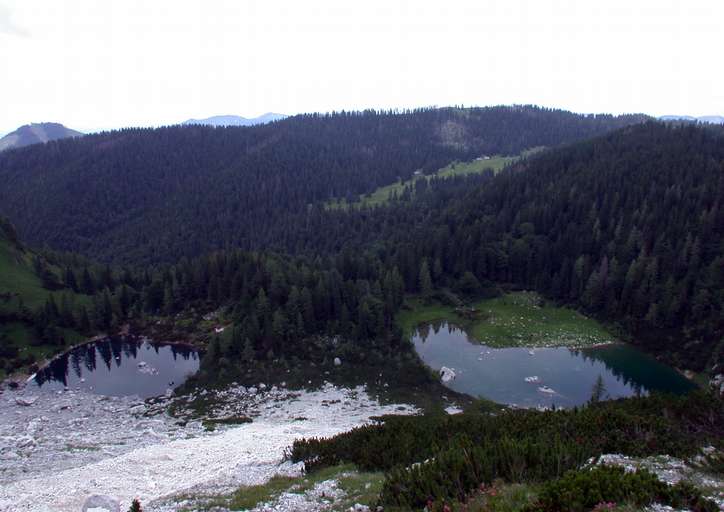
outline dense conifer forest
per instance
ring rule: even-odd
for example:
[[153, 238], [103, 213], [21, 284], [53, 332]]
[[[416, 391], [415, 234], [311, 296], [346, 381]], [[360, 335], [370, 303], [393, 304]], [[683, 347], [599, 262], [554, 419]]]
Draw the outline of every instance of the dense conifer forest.
[[[557, 150], [552, 150], [523, 162], [496, 177], [485, 176], [431, 185], [389, 207], [365, 212], [350, 211], [331, 221], [336, 241], [345, 240], [348, 247], [383, 243], [383, 259], [398, 268], [409, 290], [416, 290], [422, 266], [430, 270], [433, 286], [461, 287], [459, 280], [470, 273], [487, 289], [492, 282], [536, 290], [562, 303], [572, 303], [634, 334], [652, 350], [667, 352], [675, 362], [701, 367], [721, 362], [724, 321], [724, 211], [724, 140], [721, 130], [647, 123]], [[309, 239], [322, 227], [311, 227]]]
[[415, 171], [432, 172], [455, 160], [470, 160], [481, 155], [513, 155], [532, 147], [557, 145], [598, 135], [643, 120], [645, 116], [578, 115], [563, 111], [524, 106], [512, 107], [427, 109], [405, 112], [360, 112], [301, 115], [263, 126], [216, 128], [204, 126], [175, 126], [158, 129], [127, 129], [6, 152], [0, 155], [0, 214], [10, 218], [27, 244], [77, 252], [107, 262], [140, 264], [177, 261], [182, 256], [197, 256], [217, 249], [236, 248], [254, 250], [278, 246], [299, 228], [299, 216], [314, 206], [335, 197], [352, 197], [412, 176]]
[[[40, 221], [52, 213], [67, 228], [48, 244], [68, 245], [92, 255], [110, 239], [127, 243], [115, 228], [149, 243], [128, 246], [118, 254], [138, 261], [124, 265], [94, 264], [80, 256], [46, 249], [38, 259], [54, 270], [34, 269], [54, 292], [39, 310], [21, 309], [14, 313], [52, 345], [66, 328], [86, 333], [110, 330], [127, 321], [143, 323], [150, 317], [219, 311], [234, 324], [230, 338], [210, 340], [205, 365], [235, 367], [234, 361], [271, 360], [281, 357], [314, 357], [330, 339], [342, 339], [353, 361], [370, 353], [395, 353], [407, 347], [394, 320], [406, 293], [455, 302], [499, 293], [500, 288], [533, 289], [554, 300], [589, 312], [673, 363], [692, 369], [705, 369], [721, 361], [724, 320], [724, 258], [723, 253], [724, 139], [720, 130], [648, 122], [523, 159], [502, 173], [420, 181], [384, 207], [329, 211], [318, 204], [294, 210], [309, 201], [340, 193], [340, 182], [358, 192], [432, 160], [431, 170], [452, 158], [479, 154], [482, 146], [455, 149], [442, 145], [439, 153], [417, 154], [444, 120], [468, 111], [431, 110], [404, 114], [341, 114], [334, 116], [305, 116], [254, 129], [171, 128], [106, 134], [7, 153], [0, 171], [45, 198], [43, 159], [87, 163], [87, 167], [56, 168], [65, 178], [94, 169], [90, 162], [105, 162], [99, 173], [119, 172], [120, 167], [141, 160], [146, 139], [169, 144], [166, 164], [159, 163], [146, 179], [161, 179], [177, 159], [189, 159], [187, 173], [166, 174], [165, 184], [186, 179], [201, 156], [220, 158], [237, 137], [264, 140], [268, 133], [289, 131], [305, 143], [295, 147], [301, 152], [308, 146], [335, 161], [362, 150], [368, 133], [408, 131], [422, 142], [397, 137], [395, 145], [383, 143], [336, 183], [297, 178], [292, 166], [280, 182], [258, 173], [259, 187], [247, 189], [269, 217], [259, 223], [257, 244], [278, 250], [244, 251], [238, 247], [151, 266], [142, 264], [154, 250], [168, 250], [156, 257], [167, 261], [177, 250], [195, 252], [220, 243], [217, 232], [186, 223], [185, 209], [249, 242], [251, 208], [237, 210], [236, 222], [219, 222], [211, 204], [219, 195], [193, 188], [207, 204], [174, 202], [180, 217], [166, 230], [160, 228], [161, 217], [134, 210], [145, 222], [144, 230], [111, 218], [121, 201], [145, 203], [131, 194], [106, 197], [110, 206], [97, 206], [89, 221], [108, 228], [102, 232], [86, 231], [86, 246], [75, 247], [79, 227], [52, 208], [53, 198], [39, 202], [27, 216], [39, 230], [53, 229]], [[483, 121], [492, 114], [538, 120], [565, 119], [570, 114], [526, 108], [472, 110]], [[138, 153], [123, 151], [121, 161], [104, 160], [104, 146], [123, 148], [127, 138]], [[516, 152], [526, 145], [552, 142], [532, 135], [497, 151]], [[588, 129], [631, 121], [612, 118], [596, 120], [574, 117]], [[189, 230], [187, 245], [161, 244], [174, 229]], [[73, 193], [100, 193], [100, 183], [77, 183]], [[308, 167], [329, 172], [325, 161], [299, 156]], [[191, 150], [191, 140], [208, 137], [207, 146]], [[71, 216], [83, 212], [83, 204], [64, 207]], [[333, 144], [333, 126], [347, 135]], [[332, 143], [327, 154], [319, 149], [320, 139]], [[25, 177], [17, 170], [34, 161]], [[219, 190], [229, 187], [233, 180], [217, 182]], [[146, 199], [165, 188], [160, 181]], [[364, 172], [381, 164], [379, 174]], [[277, 192], [263, 193], [270, 182]], [[415, 120], [426, 128], [408, 128]], [[289, 185], [291, 177], [305, 190]], [[227, 197], [241, 198], [239, 189]]]

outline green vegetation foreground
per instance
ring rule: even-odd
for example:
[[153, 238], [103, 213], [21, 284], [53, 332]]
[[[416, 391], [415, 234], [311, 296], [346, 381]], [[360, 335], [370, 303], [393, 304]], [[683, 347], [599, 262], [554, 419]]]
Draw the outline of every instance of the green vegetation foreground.
[[[384, 417], [384, 423], [359, 428], [329, 439], [306, 439], [295, 442], [288, 456], [293, 462], [304, 462], [308, 472], [345, 463], [355, 463], [362, 471], [387, 471], [379, 502], [386, 506], [420, 509], [431, 499], [439, 502], [463, 502], [481, 487], [499, 480], [509, 483], [539, 483], [564, 478], [575, 479], [565, 473], [579, 468], [592, 458], [609, 452], [641, 457], [663, 454], [686, 458], [696, 455], [701, 447], [713, 445], [720, 450], [724, 447], [724, 403], [720, 398], [701, 392], [694, 392], [684, 398], [660, 395], [607, 402], [592, 402], [589, 406], [566, 411], [500, 410], [481, 404], [459, 415], [429, 415], [413, 417]], [[563, 490], [551, 486], [534, 509], [568, 510], [554, 502]], [[713, 510], [710, 504], [697, 502], [698, 491], [682, 488], [681, 493], [689, 496], [688, 504], [700, 503], [694, 509]], [[600, 495], [600, 501], [610, 501], [612, 491]], [[586, 510], [575, 506], [574, 500], [563, 502], [570, 504], [570, 510]], [[588, 480], [576, 484], [582, 487], [592, 484]], [[682, 496], [666, 498], [675, 501]], [[606, 473], [600, 478], [611, 478]]]

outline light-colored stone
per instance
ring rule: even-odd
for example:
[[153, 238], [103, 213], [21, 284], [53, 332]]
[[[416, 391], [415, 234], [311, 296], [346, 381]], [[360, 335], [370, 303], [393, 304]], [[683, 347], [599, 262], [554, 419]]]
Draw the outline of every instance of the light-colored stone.
[[84, 502], [81, 512], [120, 512], [120, 501], [114, 497], [105, 495], [91, 495]]
[[341, 366], [342, 362], [340, 358], [339, 357], [335, 357], [334, 360], [334, 365], [337, 366]]
[[454, 379], [456, 376], [455, 372], [451, 369], [447, 367], [443, 366], [439, 371], [441, 378], [442, 382], [448, 382]]
[[16, 404], [22, 406], [30, 406], [34, 404], [38, 399], [38, 397], [36, 396], [30, 396], [26, 397], [16, 397], [15, 400]]

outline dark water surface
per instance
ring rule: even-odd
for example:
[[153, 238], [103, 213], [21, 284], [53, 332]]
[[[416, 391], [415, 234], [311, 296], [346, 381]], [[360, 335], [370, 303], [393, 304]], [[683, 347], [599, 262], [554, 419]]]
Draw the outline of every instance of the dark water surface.
[[437, 371], [444, 366], [454, 369], [457, 378], [444, 384], [456, 391], [506, 404], [513, 404], [524, 407], [548, 406], [552, 405], [568, 407], [583, 404], [590, 399], [593, 386], [600, 374], [606, 389], [605, 398], [616, 398], [658, 391], [683, 393], [693, 389], [694, 385], [676, 371], [629, 345], [617, 344], [583, 349], [555, 348], [530, 349], [526, 348], [493, 348], [471, 341], [465, 332], [450, 324], [440, 323], [421, 327], [414, 335], [412, 339], [417, 352], [426, 364]]
[[107, 338], [102, 340], [77, 347], [57, 358], [35, 375], [35, 383], [44, 390], [61, 390], [67, 387], [73, 389], [78, 388], [104, 395], [119, 396], [138, 395], [141, 399], [164, 394], [167, 389], [177, 387], [199, 369], [199, 354], [190, 347], [179, 345], [159, 345], [141, 341], [117, 338]]

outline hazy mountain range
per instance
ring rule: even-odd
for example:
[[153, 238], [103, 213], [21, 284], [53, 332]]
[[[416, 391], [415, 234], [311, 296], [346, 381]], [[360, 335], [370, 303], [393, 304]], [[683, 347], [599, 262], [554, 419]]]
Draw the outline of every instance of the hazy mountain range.
[[16, 130], [6, 135], [0, 139], [0, 151], [16, 148], [38, 143], [70, 137], [82, 136], [83, 133], [68, 128], [58, 123], [32, 123], [27, 125], [22, 126]]
[[659, 117], [659, 119], [665, 121], [674, 121], [678, 120], [685, 121], [698, 122], [714, 124], [724, 124], [724, 116], [710, 115], [697, 117], [685, 115], [667, 115]]
[[203, 119], [190, 119], [181, 123], [184, 125], [199, 125], [222, 126], [249, 126], [263, 124], [283, 119], [287, 117], [286, 115], [269, 112], [257, 117], [249, 118], [233, 115], [224, 115], [214, 116]]

